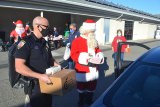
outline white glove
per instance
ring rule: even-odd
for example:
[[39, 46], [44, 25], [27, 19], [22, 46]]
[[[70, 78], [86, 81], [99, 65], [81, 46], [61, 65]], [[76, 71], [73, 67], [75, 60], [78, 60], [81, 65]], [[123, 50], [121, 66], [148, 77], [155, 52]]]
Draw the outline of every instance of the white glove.
[[96, 57], [101, 59], [100, 64], [103, 64], [104, 62], [104, 56], [102, 52], [98, 52], [96, 55]]
[[89, 61], [90, 62], [94, 64], [100, 64], [101, 62], [101, 58], [97, 57], [92, 57], [94, 58], [90, 58]]
[[46, 74], [48, 75], [52, 75], [57, 72], [61, 71], [61, 66], [52, 66], [54, 67], [49, 67], [51, 68], [46, 69]]

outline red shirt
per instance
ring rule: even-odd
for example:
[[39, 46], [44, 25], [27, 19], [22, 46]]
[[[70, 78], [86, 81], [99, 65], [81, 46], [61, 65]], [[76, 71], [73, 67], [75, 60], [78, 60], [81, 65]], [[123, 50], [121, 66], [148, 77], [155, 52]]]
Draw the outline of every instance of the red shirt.
[[[118, 42], [126, 42], [126, 38], [123, 36], [116, 36], [112, 42], [112, 46], [114, 50], [114, 52], [117, 52]], [[123, 45], [121, 51], [121, 52], [125, 52], [125, 47], [126, 49], [127, 45]]]

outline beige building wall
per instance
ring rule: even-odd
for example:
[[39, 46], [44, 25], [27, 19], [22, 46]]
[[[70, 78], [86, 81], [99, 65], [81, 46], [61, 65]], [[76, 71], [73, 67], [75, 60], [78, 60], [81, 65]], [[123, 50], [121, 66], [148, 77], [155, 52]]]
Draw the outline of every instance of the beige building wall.
[[109, 31], [110, 19], [100, 18], [96, 23], [96, 39], [97, 39], [99, 44], [102, 45], [103, 45], [109, 42]]
[[149, 24], [148, 27], [149, 25], [148, 30], [148, 38], [154, 38], [157, 28], [157, 25]]
[[118, 35], [116, 33], [118, 29], [121, 29], [123, 33], [124, 36], [124, 33], [125, 21], [121, 21], [110, 19], [109, 33], [109, 42], [111, 43], [116, 35]]
[[99, 18], [101, 19], [97, 20], [96, 25], [96, 33], [95, 31], [97, 42], [98, 40], [99, 45], [104, 45], [105, 40], [104, 42], [105, 39], [103, 38], [105, 38], [104, 27], [104, 18]]
[[154, 36], [157, 26], [155, 25], [150, 24], [146, 23], [140, 23], [136, 21], [134, 22], [133, 33], [133, 40], [148, 39], [154, 38]]

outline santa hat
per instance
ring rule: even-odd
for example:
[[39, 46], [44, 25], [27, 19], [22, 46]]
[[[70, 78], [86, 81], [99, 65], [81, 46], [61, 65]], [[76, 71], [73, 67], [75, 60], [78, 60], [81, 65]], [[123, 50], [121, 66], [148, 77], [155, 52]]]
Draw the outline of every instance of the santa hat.
[[96, 22], [94, 20], [88, 19], [84, 22], [83, 21], [83, 26], [82, 24], [83, 29], [88, 30], [95, 30], [96, 28]]
[[17, 22], [12, 22], [17, 26], [23, 26], [23, 22], [21, 20], [17, 20]]

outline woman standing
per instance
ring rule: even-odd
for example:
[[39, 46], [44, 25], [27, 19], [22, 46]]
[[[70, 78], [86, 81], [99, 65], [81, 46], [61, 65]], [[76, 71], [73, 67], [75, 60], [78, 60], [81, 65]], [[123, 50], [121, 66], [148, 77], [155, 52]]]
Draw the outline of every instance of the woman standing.
[[[117, 53], [118, 49], [117, 51], [118, 45], [118, 43], [121, 42], [126, 42], [126, 38], [122, 35], [122, 31], [123, 30], [119, 29], [117, 30], [117, 34], [114, 38], [112, 42], [112, 49], [114, 52], [112, 56], [114, 59], [114, 66], [116, 66], [116, 59]], [[127, 48], [127, 45], [123, 45], [121, 51], [121, 60], [123, 60], [124, 56], [125, 49]]]

